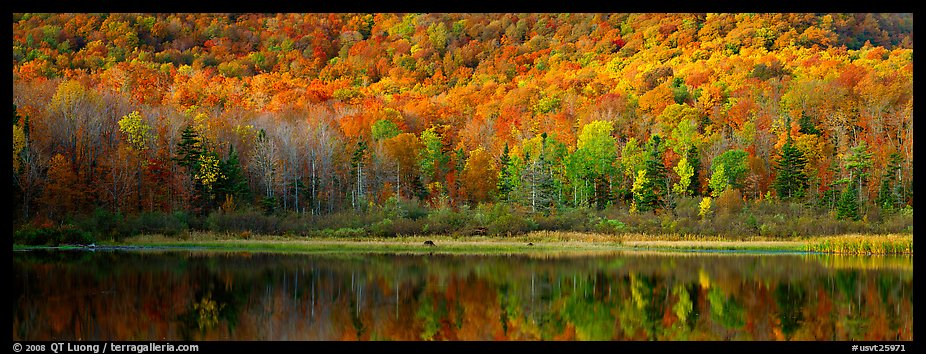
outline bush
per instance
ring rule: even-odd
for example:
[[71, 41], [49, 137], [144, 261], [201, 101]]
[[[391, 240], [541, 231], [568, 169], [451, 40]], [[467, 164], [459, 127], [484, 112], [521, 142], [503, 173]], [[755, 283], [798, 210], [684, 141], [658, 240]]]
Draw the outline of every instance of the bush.
[[338, 238], [346, 238], [361, 237], [366, 235], [366, 230], [362, 228], [340, 228], [335, 230], [329, 229], [322, 230], [322, 233], [326, 236]]
[[487, 227], [487, 233], [490, 235], [499, 235], [497, 236], [505, 235], [509, 236], [522, 234], [531, 231], [531, 225], [528, 221], [528, 219], [519, 215], [503, 214], [491, 222]]
[[463, 212], [459, 213], [447, 208], [439, 208], [428, 215], [426, 219], [426, 223], [422, 231], [425, 233], [436, 234], [459, 234], [468, 224], [468, 213]]
[[370, 226], [370, 233], [375, 236], [384, 237], [394, 237], [395, 235], [393, 225], [393, 221], [387, 218], [375, 223]]
[[596, 227], [598, 232], [613, 234], [624, 232], [627, 226], [622, 222], [617, 220], [611, 219], [603, 219], [598, 223]]
[[95, 238], [92, 233], [80, 229], [72, 225], [65, 225], [50, 227], [39, 227], [28, 225], [14, 233], [14, 244], [56, 246], [63, 244], [74, 244], [85, 245], [95, 243]]
[[730, 214], [737, 214], [743, 208], [743, 201], [741, 192], [737, 189], [731, 188], [727, 188], [716, 198], [716, 207], [719, 213]]
[[97, 208], [90, 215], [69, 217], [65, 224], [70, 224], [86, 232], [93, 234], [95, 238], [100, 239], [117, 240], [121, 240], [122, 236], [119, 232], [119, 226], [125, 221], [121, 213], [116, 213], [104, 208]]
[[559, 213], [546, 216], [539, 216], [535, 217], [536, 225], [536, 230], [557, 231], [576, 231], [580, 232], [589, 230], [587, 223], [589, 220], [585, 213], [576, 209], [567, 209]]
[[209, 215], [206, 222], [210, 231], [221, 233], [239, 233], [245, 231], [249, 231], [261, 234], [274, 235], [282, 233], [279, 218], [273, 215], [269, 215], [253, 210], [249, 210], [242, 212], [229, 213], [221, 212], [214, 212]]
[[677, 200], [675, 209], [674, 210], [676, 217], [681, 219], [685, 218], [690, 219], [696, 219], [700, 218], [699, 213], [699, 204], [702, 200], [699, 198], [685, 196], [687, 197], [682, 197]]
[[383, 211], [383, 216], [394, 219], [403, 218], [409, 218], [414, 220], [428, 216], [428, 210], [417, 202], [416, 200], [404, 199], [398, 199], [393, 196], [386, 201], [380, 209]]
[[892, 214], [885, 216], [882, 224], [882, 228], [885, 233], [905, 233], [909, 232], [912, 233], [912, 228], [913, 222], [912, 211], [910, 214], [902, 212]]
[[393, 235], [399, 236], [404, 235], [414, 235], [423, 233], [422, 228], [423, 226], [421, 222], [412, 219], [402, 218], [394, 221], [391, 225]]
[[171, 214], [167, 214], [159, 212], [144, 212], [134, 217], [128, 217], [124, 223], [119, 227], [119, 234], [123, 236], [128, 236], [142, 234], [161, 234], [170, 236], [178, 234], [189, 229], [188, 224], [189, 217], [186, 213], [179, 212]]

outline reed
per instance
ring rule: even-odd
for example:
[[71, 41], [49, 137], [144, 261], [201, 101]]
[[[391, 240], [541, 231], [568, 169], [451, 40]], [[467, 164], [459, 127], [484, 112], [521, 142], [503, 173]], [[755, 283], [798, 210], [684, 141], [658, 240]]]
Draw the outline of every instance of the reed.
[[804, 250], [810, 252], [830, 253], [837, 254], [872, 255], [897, 254], [913, 254], [913, 237], [909, 234], [865, 235], [852, 234], [852, 235], [821, 237], [813, 238], [805, 242]]

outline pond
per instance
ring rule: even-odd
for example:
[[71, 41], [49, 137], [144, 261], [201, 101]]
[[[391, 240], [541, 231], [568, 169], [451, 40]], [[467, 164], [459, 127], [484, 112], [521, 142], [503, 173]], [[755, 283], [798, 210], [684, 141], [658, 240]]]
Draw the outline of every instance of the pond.
[[333, 254], [298, 254], [188, 250], [132, 250], [62, 251], [32, 250], [13, 253], [13, 340], [250, 340], [273, 341], [306, 340], [617, 340], [704, 341], [803, 340], [826, 341], [865, 340], [913, 340], [913, 257], [867, 257], [777, 253], [612, 251], [486, 255], [349, 253]]

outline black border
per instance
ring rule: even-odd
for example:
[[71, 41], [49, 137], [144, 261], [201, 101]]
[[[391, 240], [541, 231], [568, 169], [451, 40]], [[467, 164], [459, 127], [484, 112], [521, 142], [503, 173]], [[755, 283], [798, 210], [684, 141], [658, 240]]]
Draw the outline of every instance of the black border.
[[283, 0], [257, 1], [205, 1], [183, 0], [133, 1], [103, 0], [97, 1], [45, 0], [41, 1], [14, 1], [9, 4], [14, 12], [143, 12], [147, 13], [176, 12], [222, 13], [229, 12], [252, 13], [301, 12], [326, 13], [330, 12], [393, 13], [418, 12], [521, 13], [525, 12], [542, 13], [566, 12], [571, 13], [664, 12], [801, 12], [819, 13], [846, 12], [852, 13], [883, 12], [914, 12], [914, 0], [836, 1], [832, 0], [774, 1], [726, 0], [665, 0], [661, 1], [579, 0], [560, 1], [516, 0], [431, 0], [424, 1], [354, 0], [317, 0], [287, 1]]
[[[181, 345], [192, 344], [198, 346], [198, 351], [188, 353], [258, 353], [270, 350], [274, 352], [298, 352], [327, 353], [340, 351], [346, 353], [379, 353], [384, 352], [425, 353], [438, 349], [451, 349], [455, 351], [496, 353], [516, 350], [522, 353], [547, 353], [551, 352], [576, 353], [583, 352], [596, 353], [646, 353], [659, 352], [682, 353], [791, 353], [797, 348], [798, 352], [837, 353], [865, 353], [852, 350], [853, 346], [903, 345], [904, 353], [915, 353], [914, 342], [892, 341], [836, 341], [828, 342], [812, 341], [790, 342], [756, 341], [652, 341], [603, 341], [581, 342], [501, 341], [497, 342], [481, 341], [432, 342], [420, 341], [358, 342], [312, 341], [265, 342], [259, 341], [74, 341], [24, 341], [15, 343], [22, 345], [43, 345], [46, 353], [51, 353], [51, 345], [55, 343], [89, 345], [99, 345], [100, 353], [106, 343], [142, 345], [152, 343], [159, 345]], [[65, 350], [58, 353], [72, 353]], [[107, 353], [120, 353], [109, 350]], [[14, 346], [13, 353], [17, 353]]]

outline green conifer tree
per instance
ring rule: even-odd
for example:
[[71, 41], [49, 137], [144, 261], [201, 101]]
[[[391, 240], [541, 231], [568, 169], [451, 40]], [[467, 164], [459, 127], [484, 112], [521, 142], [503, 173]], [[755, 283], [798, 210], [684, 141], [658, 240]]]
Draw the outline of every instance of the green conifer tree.
[[804, 197], [805, 191], [809, 183], [808, 177], [804, 171], [805, 166], [807, 162], [802, 152], [794, 146], [789, 132], [786, 143], [781, 147], [780, 157], [777, 162], [776, 170], [777, 174], [772, 186], [777, 192], [779, 197], [783, 200], [789, 200], [800, 199]]
[[499, 201], [507, 203], [510, 199], [510, 195], [513, 189], [513, 186], [511, 182], [512, 174], [510, 170], [511, 166], [511, 161], [509, 147], [507, 143], [505, 143], [502, 154], [500, 157], [500, 163], [498, 183]]
[[857, 196], [858, 192], [856, 186], [850, 181], [846, 181], [845, 185], [846, 185], [841, 194], [836, 206], [836, 215], [838, 219], [845, 219], [858, 220], [860, 219], [859, 212], [859, 204]]
[[879, 190], [879, 195], [877, 202], [882, 208], [889, 209], [893, 209], [899, 207], [902, 203], [902, 194], [899, 186], [897, 182], [899, 178], [898, 176], [901, 169], [902, 157], [899, 153], [894, 152], [889, 155], [889, 161], [883, 173], [881, 186]]
[[658, 135], [653, 135], [650, 140], [648, 157], [644, 164], [645, 178], [640, 186], [634, 194], [634, 201], [638, 211], [654, 211], [660, 208], [664, 208], [668, 206], [668, 193], [670, 189], [668, 174], [662, 158], [661, 139]]

